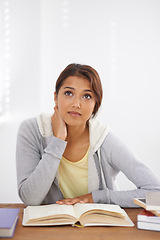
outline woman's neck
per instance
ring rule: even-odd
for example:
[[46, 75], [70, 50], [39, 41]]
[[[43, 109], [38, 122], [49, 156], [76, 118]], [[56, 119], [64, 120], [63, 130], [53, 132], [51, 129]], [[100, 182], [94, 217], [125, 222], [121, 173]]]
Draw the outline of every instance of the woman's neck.
[[67, 145], [63, 154], [63, 157], [72, 162], [76, 162], [82, 159], [86, 153], [88, 149], [89, 145], [89, 128], [86, 126], [82, 126], [74, 127], [68, 126], [67, 129], [67, 135], [66, 142], [67, 140]]
[[67, 126], [67, 136], [66, 141], [72, 143], [70, 142], [75, 142], [76, 140], [76, 142], [83, 138], [89, 138], [89, 128], [85, 125], [83, 126]]

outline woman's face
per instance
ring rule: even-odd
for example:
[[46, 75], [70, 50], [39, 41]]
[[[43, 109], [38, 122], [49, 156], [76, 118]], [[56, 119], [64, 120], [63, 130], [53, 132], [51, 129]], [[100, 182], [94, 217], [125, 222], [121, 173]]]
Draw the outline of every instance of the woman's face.
[[55, 102], [58, 107], [59, 112], [62, 118], [67, 125], [71, 126], [84, 125], [91, 116], [93, 112], [95, 105], [96, 102], [93, 90], [92, 90], [90, 82], [85, 78], [74, 76], [68, 76], [64, 81], [59, 91], [57, 96], [55, 96]]

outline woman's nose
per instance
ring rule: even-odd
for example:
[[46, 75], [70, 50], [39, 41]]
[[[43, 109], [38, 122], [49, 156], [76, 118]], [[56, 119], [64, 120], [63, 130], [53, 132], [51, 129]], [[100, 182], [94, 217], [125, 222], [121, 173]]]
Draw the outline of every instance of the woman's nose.
[[81, 106], [81, 103], [79, 98], [74, 98], [72, 106], [78, 108], [82, 107]]

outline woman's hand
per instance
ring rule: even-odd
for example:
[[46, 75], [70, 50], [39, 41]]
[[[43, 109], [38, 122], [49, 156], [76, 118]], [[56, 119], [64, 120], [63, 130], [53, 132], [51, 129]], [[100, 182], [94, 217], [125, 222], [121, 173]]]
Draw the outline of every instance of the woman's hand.
[[55, 106], [54, 109], [55, 111], [51, 118], [52, 124], [52, 130], [54, 134], [54, 136], [62, 140], [65, 140], [67, 136], [67, 130], [66, 125], [62, 118], [61, 117], [57, 106]]
[[77, 203], [93, 203], [93, 201], [92, 194], [91, 193], [81, 196], [73, 198], [63, 199], [56, 202], [57, 204], [62, 205], [64, 204], [69, 205], [73, 205]]

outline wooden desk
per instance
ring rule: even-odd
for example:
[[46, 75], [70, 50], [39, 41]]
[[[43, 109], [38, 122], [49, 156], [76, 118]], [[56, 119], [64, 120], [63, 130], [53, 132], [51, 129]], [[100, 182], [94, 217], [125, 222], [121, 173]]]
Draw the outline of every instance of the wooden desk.
[[[16, 229], [14, 235], [12, 239], [15, 240], [52, 240], [107, 240], [121, 240], [119, 239], [126, 240], [141, 240], [139, 239], [148, 240], [160, 240], [160, 232], [142, 230], [138, 230], [136, 226], [137, 219], [137, 215], [142, 209], [125, 209], [127, 213], [135, 225], [134, 227], [90, 227], [78, 228], [70, 226], [45, 227], [22, 227], [22, 221], [24, 205], [22, 204], [0, 204], [0, 207], [15, 208], [19, 208], [20, 210], [19, 214], [19, 218]], [[7, 238], [0, 238], [3, 239]]]

